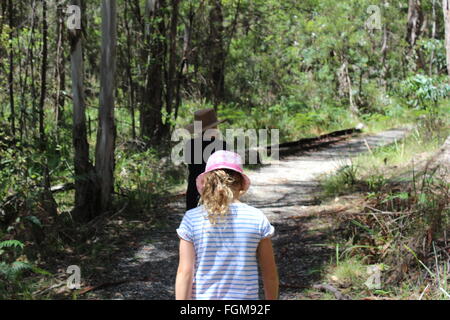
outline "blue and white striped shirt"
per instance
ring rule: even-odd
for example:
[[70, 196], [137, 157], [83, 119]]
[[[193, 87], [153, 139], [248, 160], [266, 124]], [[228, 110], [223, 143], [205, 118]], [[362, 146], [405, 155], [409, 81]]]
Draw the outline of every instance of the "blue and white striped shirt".
[[243, 203], [231, 203], [230, 211], [225, 218], [220, 219], [216, 225], [212, 225], [207, 218], [207, 213], [202, 205], [186, 212], [177, 232], [180, 238], [193, 243], [196, 255], [195, 270], [193, 285], [192, 299], [233, 300], [258, 299], [258, 265], [256, 251], [261, 240], [273, 236], [274, 228], [262, 211]]

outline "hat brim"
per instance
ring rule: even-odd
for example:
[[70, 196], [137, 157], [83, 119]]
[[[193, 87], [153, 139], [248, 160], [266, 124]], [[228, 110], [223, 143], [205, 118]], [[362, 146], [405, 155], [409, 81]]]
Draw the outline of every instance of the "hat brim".
[[244, 180], [244, 185], [242, 190], [244, 193], [248, 191], [249, 188], [251, 183], [249, 177], [244, 173], [239, 171], [234, 168], [227, 166], [222, 166], [219, 168], [215, 168], [214, 170], [206, 171], [199, 175], [196, 179], [196, 186], [199, 193], [201, 195], [203, 190], [204, 182], [204, 178], [205, 174], [211, 171], [223, 169], [228, 169], [232, 170], [241, 174]]
[[[203, 132], [219, 124], [227, 121], [227, 119], [223, 119], [225, 120], [219, 120], [206, 126], [202, 126], [202, 132]], [[191, 134], [195, 133], [194, 130], [194, 124], [190, 124], [185, 127], [186, 131], [187, 129]]]

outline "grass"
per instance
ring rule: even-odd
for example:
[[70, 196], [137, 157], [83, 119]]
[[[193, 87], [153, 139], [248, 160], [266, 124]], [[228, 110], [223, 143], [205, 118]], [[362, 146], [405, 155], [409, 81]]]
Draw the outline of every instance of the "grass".
[[361, 287], [365, 280], [366, 282], [367, 275], [366, 271], [366, 267], [359, 258], [352, 257], [345, 260], [338, 261], [334, 266], [331, 266], [327, 276], [330, 282], [340, 284], [338, 285], [346, 287], [351, 286]]
[[[450, 300], [449, 289], [450, 266], [448, 260], [446, 232], [450, 231], [450, 210], [448, 206], [450, 202], [450, 185], [438, 173], [440, 168], [428, 167], [427, 161], [441, 145], [450, 132], [449, 127], [445, 126], [432, 132], [419, 124], [419, 128], [415, 130], [406, 138], [391, 145], [378, 148], [356, 158], [335, 173], [322, 177], [323, 200], [332, 202], [333, 197], [343, 197], [357, 196], [361, 205], [332, 216], [335, 225], [333, 239], [335, 241], [336, 253], [323, 276], [326, 280], [354, 298], [373, 297], [377, 299], [429, 299]], [[368, 265], [381, 264], [387, 266], [382, 273], [382, 287], [375, 290], [368, 288], [364, 283], [368, 276], [365, 269]]]
[[450, 131], [449, 128], [444, 129], [439, 135], [434, 137], [430, 140], [425, 140], [424, 132], [417, 128], [405, 138], [388, 145], [372, 149], [371, 152], [364, 153], [351, 160], [350, 164], [345, 164], [335, 173], [323, 176], [321, 180], [321, 184], [325, 197], [335, 196], [347, 193], [353, 192], [362, 187], [361, 183], [365, 183], [369, 190], [375, 190], [381, 188], [390, 179], [397, 176], [400, 168], [405, 171], [412, 170], [417, 163], [424, 160], [439, 148], [443, 141], [443, 137], [446, 137]]

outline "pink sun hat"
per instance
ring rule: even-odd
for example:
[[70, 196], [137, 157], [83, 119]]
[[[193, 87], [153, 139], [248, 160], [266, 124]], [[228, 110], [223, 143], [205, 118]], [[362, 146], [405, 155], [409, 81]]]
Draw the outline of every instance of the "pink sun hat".
[[221, 169], [229, 169], [237, 172], [241, 174], [244, 178], [244, 182], [243, 191], [247, 191], [250, 186], [250, 180], [247, 175], [243, 172], [241, 156], [239, 154], [229, 151], [220, 150], [213, 153], [209, 158], [206, 165], [205, 171], [197, 177], [196, 181], [197, 191], [201, 194], [203, 189], [204, 183], [204, 177], [206, 173], [214, 170]]

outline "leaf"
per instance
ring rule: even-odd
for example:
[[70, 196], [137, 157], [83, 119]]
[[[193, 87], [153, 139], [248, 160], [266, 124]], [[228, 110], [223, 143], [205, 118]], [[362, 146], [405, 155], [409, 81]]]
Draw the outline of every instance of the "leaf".
[[39, 219], [35, 216], [28, 216], [24, 219], [28, 220], [32, 223], [39, 226], [40, 227], [42, 227], [42, 225]]
[[351, 224], [352, 223], [360, 227], [366, 231], [370, 234], [373, 235], [374, 233], [374, 231], [365, 225], [355, 220], [351, 220]]
[[51, 276], [52, 276], [52, 273], [49, 272], [45, 270], [35, 266], [31, 265], [31, 269], [34, 273], [42, 275]]
[[0, 248], [13, 247], [20, 247], [22, 249], [24, 248], [24, 244], [21, 242], [17, 240], [5, 240], [7, 241], [0, 242]]
[[16, 261], [11, 264], [11, 270], [14, 275], [16, 275], [21, 272], [25, 270], [31, 270], [32, 268], [32, 266], [28, 263], [20, 261]]

